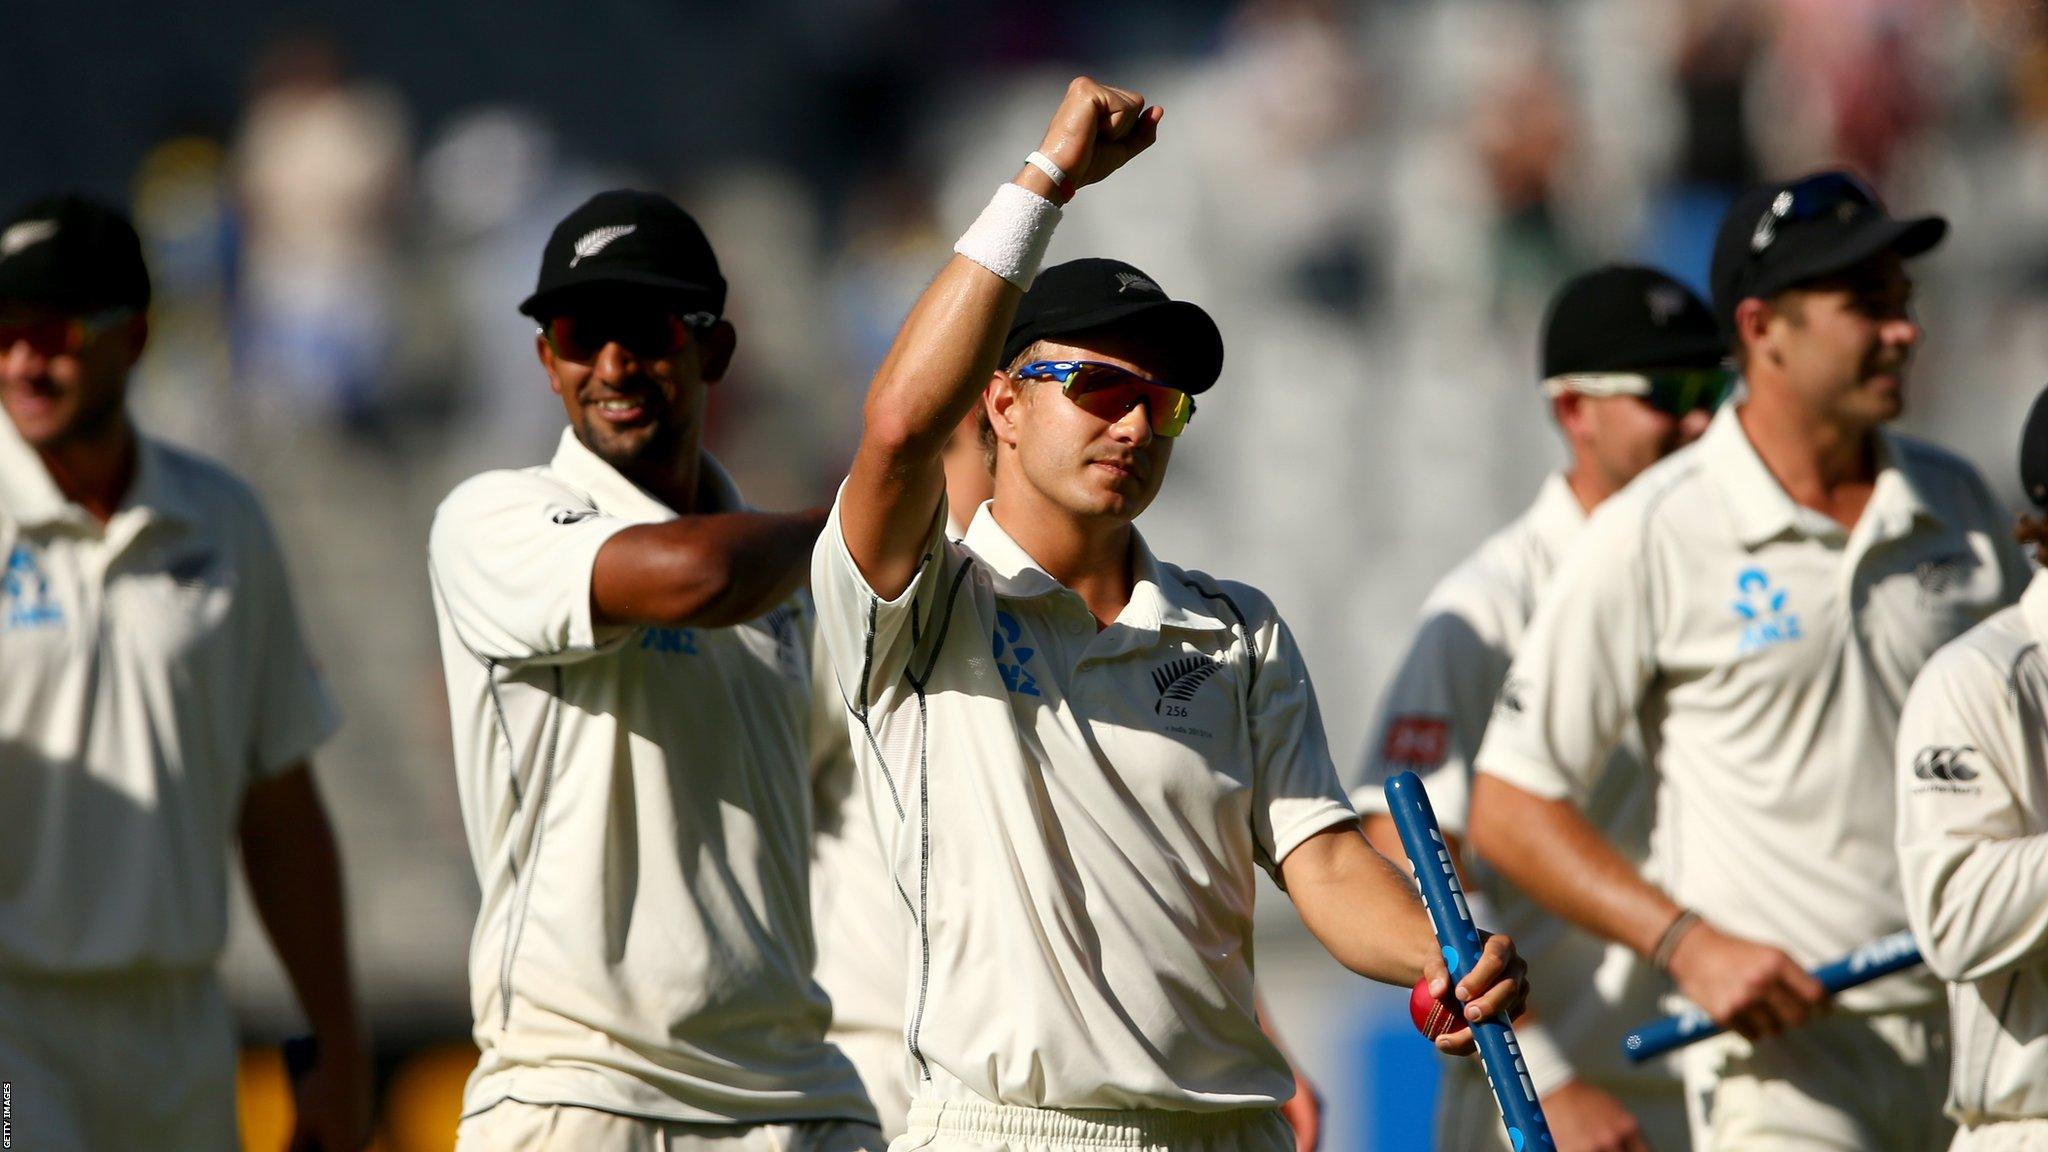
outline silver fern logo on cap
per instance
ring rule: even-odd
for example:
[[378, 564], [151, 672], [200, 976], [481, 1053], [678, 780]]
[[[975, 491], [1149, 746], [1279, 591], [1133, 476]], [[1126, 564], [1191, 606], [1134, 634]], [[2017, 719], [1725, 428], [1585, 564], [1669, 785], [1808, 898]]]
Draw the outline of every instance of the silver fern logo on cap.
[[582, 259], [595, 256], [614, 241], [637, 230], [637, 225], [618, 225], [598, 228], [587, 233], [574, 242], [573, 248], [576, 254], [569, 263], [569, 268], [574, 268]]
[[1163, 291], [1156, 283], [1137, 273], [1120, 271], [1115, 274], [1120, 286], [1119, 293], [1135, 290], [1163, 295]]
[[10, 257], [28, 247], [54, 237], [58, 230], [58, 221], [54, 219], [38, 219], [19, 222], [0, 232], [0, 259]]

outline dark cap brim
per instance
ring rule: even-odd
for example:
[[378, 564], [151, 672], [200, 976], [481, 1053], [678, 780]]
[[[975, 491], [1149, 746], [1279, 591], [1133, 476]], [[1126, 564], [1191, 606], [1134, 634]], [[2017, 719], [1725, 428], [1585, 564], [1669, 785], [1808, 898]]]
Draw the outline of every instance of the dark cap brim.
[[1892, 251], [1905, 259], [1920, 255], [1939, 244], [1948, 230], [1948, 222], [1938, 215], [1904, 219], [1877, 218], [1841, 237], [1838, 242], [1773, 270], [1753, 283], [1747, 295], [1767, 297], [1802, 284], [1842, 272], [1883, 252]]
[[638, 269], [599, 266], [592, 266], [588, 271], [572, 270], [545, 291], [532, 294], [518, 306], [518, 312], [537, 319], [546, 316], [562, 302], [595, 289], [614, 286], [648, 290], [650, 294], [672, 295], [683, 298], [688, 303], [700, 303], [714, 313], [723, 311], [719, 288]]
[[1163, 381], [1194, 395], [1207, 391], [1220, 377], [1224, 356], [1222, 337], [1212, 318], [1199, 306], [1189, 301], [1154, 300], [1132, 303], [1039, 321], [1013, 329], [1004, 343], [1003, 360], [1006, 366], [1036, 340], [1065, 339], [1113, 329], [1123, 333], [1141, 334], [1159, 341], [1161, 357], [1172, 379]]

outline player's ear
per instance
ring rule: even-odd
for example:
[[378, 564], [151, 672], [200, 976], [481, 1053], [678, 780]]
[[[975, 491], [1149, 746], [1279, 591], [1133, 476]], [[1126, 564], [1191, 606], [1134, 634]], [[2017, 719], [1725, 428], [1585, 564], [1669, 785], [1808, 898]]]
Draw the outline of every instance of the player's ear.
[[728, 321], [721, 319], [698, 335], [700, 375], [702, 380], [709, 385], [722, 379], [729, 367], [731, 359], [736, 349], [736, 328]]
[[557, 373], [554, 352], [541, 331], [537, 328], [534, 341], [537, 358], [547, 374], [550, 390], [558, 395], [562, 394], [562, 387]]
[[982, 400], [989, 425], [998, 444], [1007, 445], [1014, 448], [1017, 442], [1017, 423], [1018, 407], [1023, 401], [1023, 384], [1007, 373], [997, 372], [992, 374], [983, 394]]
[[1735, 340], [1737, 347], [1748, 349], [1748, 355], [1753, 357], [1763, 350], [1765, 342], [1769, 339], [1771, 322], [1775, 314], [1770, 304], [1758, 297], [1748, 297], [1739, 302], [1734, 314]]

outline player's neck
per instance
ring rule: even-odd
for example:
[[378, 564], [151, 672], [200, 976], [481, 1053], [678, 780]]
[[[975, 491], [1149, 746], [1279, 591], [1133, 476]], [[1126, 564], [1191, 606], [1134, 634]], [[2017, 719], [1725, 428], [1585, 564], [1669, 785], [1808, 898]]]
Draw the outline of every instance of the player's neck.
[[996, 493], [991, 511], [998, 525], [1051, 577], [1080, 596], [1097, 620], [1098, 628], [1108, 626], [1128, 603], [1134, 583], [1132, 525], [1127, 521], [1104, 518], [1078, 518], [1050, 504], [1024, 484]]
[[138, 443], [132, 428], [124, 417], [111, 421], [106, 429], [37, 449], [37, 454], [55, 485], [66, 499], [78, 505], [100, 523], [106, 523], [125, 498], [134, 481], [138, 465]]
[[1594, 462], [1583, 456], [1577, 456], [1565, 474], [1566, 483], [1584, 514], [1589, 515], [1603, 502], [1619, 489]]
[[1754, 389], [1735, 414], [1746, 436], [1771, 475], [1797, 504], [1822, 512], [1852, 527], [1874, 483], [1877, 468], [1875, 434], [1871, 427], [1846, 423], [1797, 404], [1784, 389]]

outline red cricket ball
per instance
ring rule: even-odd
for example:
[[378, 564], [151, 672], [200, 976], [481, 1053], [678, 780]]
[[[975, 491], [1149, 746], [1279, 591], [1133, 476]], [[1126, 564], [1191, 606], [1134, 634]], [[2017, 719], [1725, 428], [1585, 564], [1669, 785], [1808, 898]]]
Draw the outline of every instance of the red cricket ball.
[[1440, 1036], [1469, 1027], [1463, 1015], [1463, 1006], [1452, 1000], [1439, 1001], [1431, 995], [1426, 978], [1413, 987], [1409, 1003], [1411, 1019], [1418, 1031], [1433, 1041]]

